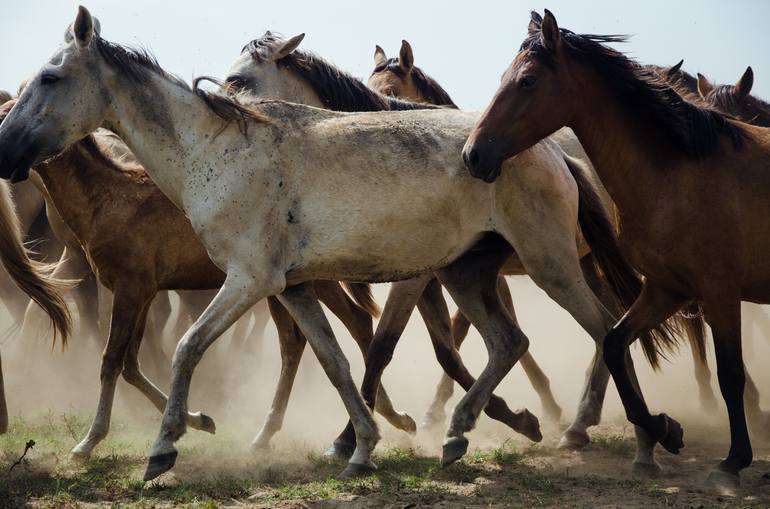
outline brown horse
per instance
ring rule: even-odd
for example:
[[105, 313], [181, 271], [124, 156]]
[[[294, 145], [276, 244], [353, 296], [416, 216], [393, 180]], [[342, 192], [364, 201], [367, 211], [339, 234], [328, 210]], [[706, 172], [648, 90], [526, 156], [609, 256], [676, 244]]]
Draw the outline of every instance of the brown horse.
[[[374, 57], [375, 67], [369, 79], [369, 87], [398, 98], [439, 103], [456, 107], [449, 95], [435, 80], [414, 64], [413, 50], [407, 41], [403, 41], [398, 58], [388, 58], [380, 46], [376, 46]], [[702, 407], [707, 410], [716, 408], [716, 401], [710, 386], [711, 374], [709, 370], [705, 353], [703, 323], [701, 317], [687, 321], [685, 325], [694, 360], [696, 377], [699, 385]], [[594, 407], [589, 425], [598, 423], [603, 400], [592, 401], [590, 405], [584, 400], [580, 404], [578, 417], [565, 433], [560, 443], [560, 447], [575, 449], [587, 445], [589, 437], [578, 425], [585, 421], [580, 414], [585, 413], [586, 408]], [[443, 422], [444, 408], [453, 392], [453, 382], [443, 375], [423, 423]], [[548, 378], [537, 365], [532, 356], [522, 356], [520, 361], [547, 410], [546, 397], [550, 394]], [[691, 85], [695, 91], [695, 78], [681, 70], [682, 60], [672, 67], [649, 66], [666, 79], [675, 82], [680, 86]], [[459, 310], [452, 319], [452, 328], [455, 345], [459, 349], [469, 330], [470, 322]], [[566, 152], [585, 161], [587, 157], [577, 143], [572, 142], [568, 128], [554, 135]], [[511, 314], [515, 317], [510, 291], [502, 275], [498, 282], [501, 294]], [[607, 289], [602, 289], [599, 278], [588, 278], [596, 284], [595, 291], [603, 293], [606, 306], [611, 306], [611, 299], [607, 298]], [[751, 400], [758, 416], [762, 416], [758, 403], [758, 394], [755, 389]], [[590, 269], [591, 258], [587, 256], [584, 265], [587, 273]], [[643, 463], [636, 462], [634, 467], [639, 471], [644, 470]], [[595, 370], [590, 370], [595, 379], [600, 374]], [[516, 275], [517, 271], [509, 269], [508, 274]], [[591, 385], [599, 385], [598, 379], [593, 381]], [[501, 274], [506, 273], [505, 267]]]
[[[55, 158], [35, 167], [44, 191], [87, 254], [103, 285], [114, 293], [110, 331], [102, 362], [101, 377], [102, 390], [96, 416], [86, 438], [72, 450], [74, 455], [86, 457], [107, 434], [116, 381], [119, 374], [141, 391], [161, 413], [166, 405], [166, 396], [142, 373], [137, 359], [149, 306], [156, 293], [162, 290], [206, 290], [220, 288], [225, 275], [212, 263], [186, 217], [159, 190], [139, 165], [123, 162], [111, 152], [116, 138], [110, 134], [99, 133], [83, 139]], [[369, 299], [362, 297], [363, 306], [351, 300], [336, 282], [316, 282], [316, 290], [320, 298], [346, 325], [363, 352], [367, 350], [372, 334], [372, 316], [376, 311]], [[284, 308], [272, 298], [268, 302], [278, 330], [282, 353], [304, 339]], [[414, 431], [414, 421], [393, 409], [383, 390], [377, 409], [393, 424], [408, 431]], [[214, 433], [214, 421], [203, 413], [189, 413], [188, 424], [195, 428]], [[10, 101], [0, 108], [0, 121], [7, 115], [15, 101]], [[296, 369], [296, 363], [285, 363], [282, 369]]]
[[605, 339], [605, 357], [630, 421], [644, 429], [651, 438], [675, 454], [684, 446], [682, 426], [665, 414], [651, 415], [640, 393], [630, 379], [624, 360], [632, 338], [694, 302], [701, 305], [713, 334], [721, 392], [727, 405], [731, 431], [731, 447], [727, 457], [709, 475], [711, 484], [732, 491], [739, 483], [739, 472], [751, 463], [752, 453], [746, 422], [743, 398], [745, 380], [741, 348], [741, 300], [770, 303], [770, 260], [766, 255], [770, 249], [770, 131], [741, 123], [716, 111], [686, 101], [659, 77], [604, 43], [624, 41], [622, 36], [579, 35], [559, 27], [550, 11], [542, 18], [533, 13], [528, 34], [493, 99], [481, 117], [463, 149], [463, 157], [472, 175], [490, 182], [498, 178], [502, 160], [519, 153], [562, 126], [571, 126], [581, 141], [618, 208], [621, 220], [621, 246], [634, 265], [646, 276], [641, 296]]

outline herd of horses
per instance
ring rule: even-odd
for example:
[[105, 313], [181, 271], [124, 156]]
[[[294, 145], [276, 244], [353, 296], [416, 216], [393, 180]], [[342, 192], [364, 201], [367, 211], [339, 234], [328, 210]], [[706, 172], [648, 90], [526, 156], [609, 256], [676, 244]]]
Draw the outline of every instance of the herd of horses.
[[[589, 443], [588, 428], [598, 423], [610, 376], [614, 380], [638, 441], [633, 471], [651, 476], [661, 472], [653, 454], [656, 444], [675, 454], [683, 447], [683, 428], [670, 415], [649, 413], [628, 348], [638, 338], [652, 366], [684, 337], [692, 347], [703, 407], [715, 408], [706, 358], [705, 323], [712, 329], [720, 387], [729, 415], [732, 447], [707, 480], [721, 489], [735, 489], [752, 456], [746, 421], [763, 430], [769, 422], [741, 356], [741, 300], [770, 304], [770, 130], [770, 106], [750, 94], [754, 78], [750, 67], [735, 85], [718, 86], [682, 71], [682, 61], [672, 67], [642, 66], [606, 44], [625, 40], [620, 36], [580, 35], [559, 27], [552, 13], [532, 14], [526, 37], [489, 106], [481, 115], [460, 111], [445, 90], [414, 63], [413, 49], [405, 40], [396, 59], [376, 47], [373, 72], [366, 84], [300, 47], [304, 34], [287, 39], [269, 32], [247, 44], [223, 80], [199, 77], [190, 85], [163, 70], [150, 54], [103, 40], [98, 21], [81, 6], [60, 48], [17, 93], [0, 98], [0, 176], [14, 184], [0, 186], [0, 258], [10, 277], [50, 318], [65, 342], [72, 326], [63, 293], [73, 295], [82, 328], [98, 333], [97, 281], [112, 292], [109, 333], [102, 360], [98, 408], [88, 434], [71, 453], [87, 457], [108, 432], [117, 379], [121, 374], [164, 414], [159, 434], [151, 449], [145, 480], [171, 470], [178, 454], [174, 445], [188, 426], [213, 433], [214, 420], [187, 407], [192, 374], [207, 348], [237, 321], [235, 337], [247, 337], [250, 312], [258, 329], [271, 316], [278, 330], [282, 365], [274, 400], [253, 447], [264, 449], [280, 429], [302, 353], [308, 342], [343, 401], [351, 420], [326, 454], [348, 460], [343, 476], [366, 474], [376, 468], [370, 457], [379, 437], [371, 409], [401, 430], [415, 432], [415, 420], [394, 408], [380, 380], [415, 306], [425, 321], [437, 360], [445, 372], [423, 423], [428, 428], [443, 424], [455, 381], [466, 391], [452, 413], [443, 444], [442, 466], [464, 456], [470, 432], [482, 411], [535, 442], [542, 439], [538, 419], [527, 410], [513, 411], [493, 390], [519, 361], [541, 400], [547, 419], [558, 421], [562, 413], [518, 323], [504, 275], [526, 275], [575, 318], [596, 343], [576, 415], [559, 445], [576, 450]], [[181, 336], [172, 360], [168, 396], [142, 372], [138, 358], [144, 337], [149, 360], [166, 365], [157, 337], [170, 312], [167, 291], [178, 291], [184, 318], [174, 326]], [[360, 392], [320, 304], [338, 316], [365, 354], [366, 370]], [[45, 230], [64, 247], [60, 262], [50, 265], [35, 261], [23, 242], [43, 209]], [[484, 370], [474, 379], [457, 352], [471, 325], [479, 330], [490, 356]], [[39, 323], [37, 309], [0, 284], [0, 296], [25, 333]], [[374, 333], [372, 320], [381, 314], [368, 286], [374, 282], [394, 282]], [[444, 287], [459, 306], [451, 318], [443, 294]], [[8, 427], [3, 393], [0, 426]], [[217, 92], [200, 88], [203, 81], [214, 82]]]

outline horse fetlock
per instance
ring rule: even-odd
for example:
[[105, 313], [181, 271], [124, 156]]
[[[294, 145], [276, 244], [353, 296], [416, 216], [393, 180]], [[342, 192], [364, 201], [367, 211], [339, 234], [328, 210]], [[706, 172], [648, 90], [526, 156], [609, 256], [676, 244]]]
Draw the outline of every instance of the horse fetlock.
[[664, 432], [662, 436], [653, 434], [651, 436], [661, 436], [658, 441], [666, 450], [674, 454], [679, 454], [680, 449], [684, 447], [683, 436], [683, 428], [677, 421], [671, 418], [667, 414], [663, 413], [655, 417], [655, 419], [660, 420], [662, 419], [664, 427]]
[[[216, 432], [216, 425], [214, 420], [207, 415], [200, 412], [189, 413], [186, 420], [188, 425], [197, 430], [204, 431], [213, 434]], [[183, 429], [182, 433], [184, 433]]]
[[576, 427], [577, 428], [570, 427], [565, 431], [558, 444], [558, 449], [575, 450], [579, 450], [585, 447], [590, 442], [590, 438], [585, 429]]

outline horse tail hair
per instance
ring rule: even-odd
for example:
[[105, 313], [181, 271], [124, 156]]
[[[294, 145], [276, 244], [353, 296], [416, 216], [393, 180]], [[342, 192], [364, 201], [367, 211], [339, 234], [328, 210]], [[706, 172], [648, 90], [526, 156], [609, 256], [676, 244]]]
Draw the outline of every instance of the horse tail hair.
[[65, 347], [71, 331], [71, 317], [67, 306], [61, 294], [72, 287], [73, 282], [57, 279], [50, 275], [58, 264], [46, 264], [31, 260], [31, 253], [24, 244], [20, 223], [7, 184], [0, 182], [0, 262], [16, 285], [46, 312], [50, 319], [54, 329], [53, 341], [54, 345], [58, 336], [61, 336], [62, 347]]
[[373, 317], [377, 318], [381, 315], [381, 310], [376, 301], [374, 300], [371, 289], [371, 285], [366, 283], [360, 283], [342, 282], [343, 286], [351, 296], [357, 305], [360, 307]]
[[[625, 312], [633, 303], [640, 294], [642, 286], [641, 278], [622, 254], [618, 245], [616, 232], [600, 196], [587, 174], [582, 162], [565, 154], [564, 159], [576, 183], [578, 190], [578, 221], [583, 235], [592, 252], [597, 269], [612, 291], [619, 307]], [[667, 321], [641, 336], [640, 340], [644, 354], [652, 367], [657, 370], [659, 366], [659, 358], [666, 352], [673, 350], [677, 343], [676, 332], [682, 329], [677, 322], [672, 323]]]

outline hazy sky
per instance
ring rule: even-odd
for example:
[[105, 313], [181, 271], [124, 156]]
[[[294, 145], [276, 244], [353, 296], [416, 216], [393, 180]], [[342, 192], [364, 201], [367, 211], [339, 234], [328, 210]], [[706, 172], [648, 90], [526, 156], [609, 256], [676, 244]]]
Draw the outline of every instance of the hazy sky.
[[[306, 32], [303, 47], [314, 51], [359, 77], [369, 77], [375, 43], [381, 45], [389, 55], [396, 55], [402, 38], [412, 42], [416, 64], [435, 77], [464, 109], [482, 109], [497, 87], [499, 77], [514, 55], [526, 31], [529, 10], [550, 8], [561, 26], [583, 33], [620, 33], [633, 35], [631, 42], [621, 47], [643, 63], [672, 64], [684, 57], [686, 71], [704, 73], [717, 82], [735, 82], [749, 64], [755, 71], [754, 93], [770, 100], [770, 1], [645, 1], [641, 2], [553, 0], [548, 1], [412, 1], [392, 0], [385, 2], [349, 1], [250, 1], [212, 0], [201, 2], [164, 0], [139, 0], [121, 1], [89, 0], [85, 5], [101, 20], [103, 37], [114, 42], [145, 46], [155, 53], [163, 67], [188, 79], [200, 73], [222, 77], [245, 43], [268, 29], [288, 35]], [[79, 2], [66, 0], [0, 0], [3, 21], [0, 33], [0, 88], [14, 90], [20, 81], [40, 67], [61, 41], [64, 29], [73, 19]]]

